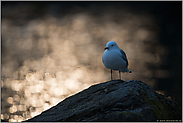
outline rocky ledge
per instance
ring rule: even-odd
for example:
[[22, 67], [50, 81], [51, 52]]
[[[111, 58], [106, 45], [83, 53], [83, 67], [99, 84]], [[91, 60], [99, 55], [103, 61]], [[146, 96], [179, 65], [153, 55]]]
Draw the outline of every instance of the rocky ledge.
[[26, 121], [34, 122], [39, 121], [44, 122], [48, 121], [49, 122], [53, 121], [57, 122], [62, 121], [99, 121], [97, 122], [104, 121], [157, 121], [166, 120], [166, 121], [170, 120], [181, 121], [182, 117], [181, 110], [177, 103], [170, 99], [162, 95], [155, 92], [151, 86], [143, 82], [134, 80], [127, 81], [117, 80], [113, 80], [115, 81], [110, 81], [94, 85], [74, 95], [67, 98], [61, 102], [49, 109], [43, 112], [39, 115], [32, 118]]

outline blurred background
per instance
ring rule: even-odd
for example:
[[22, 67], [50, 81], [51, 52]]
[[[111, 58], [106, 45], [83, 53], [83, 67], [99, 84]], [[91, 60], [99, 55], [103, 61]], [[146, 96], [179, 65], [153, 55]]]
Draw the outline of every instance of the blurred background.
[[[119, 46], [126, 52], [129, 63], [129, 69], [133, 71], [131, 74], [127, 73], [122, 74], [122, 79], [126, 81], [129, 80], [140, 80], [152, 86], [156, 92], [160, 93], [176, 101], [182, 108], [182, 2], [91, 2], [6, 2], [2, 1], [1, 4], [1, 91], [1, 119], [10, 122], [19, 122], [33, 117], [39, 114], [43, 111], [55, 105], [66, 98], [95, 84], [104, 82], [110, 80], [110, 70], [105, 67], [102, 62], [102, 57], [106, 43], [111, 40], [116, 41]], [[114, 72], [114, 78], [118, 80], [118, 72]]]

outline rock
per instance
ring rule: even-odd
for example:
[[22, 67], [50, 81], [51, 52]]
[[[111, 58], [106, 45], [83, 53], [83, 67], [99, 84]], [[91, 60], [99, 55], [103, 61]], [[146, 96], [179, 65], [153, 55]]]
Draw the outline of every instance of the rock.
[[1, 118], [1, 122], [7, 122], [9, 121], [3, 120]]
[[64, 121], [99, 121], [97, 122], [104, 121], [149, 121], [172, 120], [181, 120], [181, 110], [177, 103], [170, 99], [162, 95], [155, 92], [151, 86], [140, 81], [133, 80], [129, 81], [115, 80], [114, 81], [110, 81], [94, 85], [74, 95], [67, 98], [55, 106], [28, 120], [26, 122], [30, 121], [31, 122], [39, 121], [43, 122], [48, 121], [57, 121], [55, 122]]

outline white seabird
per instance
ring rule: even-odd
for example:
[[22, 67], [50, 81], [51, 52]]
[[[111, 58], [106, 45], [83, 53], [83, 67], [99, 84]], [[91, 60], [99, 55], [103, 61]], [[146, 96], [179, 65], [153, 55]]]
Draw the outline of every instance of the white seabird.
[[112, 70], [116, 70], [115, 71], [119, 70], [119, 77], [121, 81], [121, 74], [120, 72], [124, 73], [125, 72], [131, 73], [131, 72], [128, 68], [128, 62], [125, 52], [121, 49], [120, 49], [115, 41], [109, 41], [106, 45], [105, 51], [104, 51], [102, 59], [103, 60], [103, 64], [109, 69], [111, 69], [111, 81], [112, 79]]

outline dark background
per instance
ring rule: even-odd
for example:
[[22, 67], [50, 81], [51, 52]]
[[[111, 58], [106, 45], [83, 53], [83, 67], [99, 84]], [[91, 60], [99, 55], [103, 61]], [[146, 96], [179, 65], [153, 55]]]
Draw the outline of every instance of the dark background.
[[[144, 52], [152, 54], [157, 54], [161, 64], [145, 63], [148, 70], [152, 71], [152, 75], [148, 78], [141, 76], [137, 79], [142, 80], [154, 80], [156, 81], [154, 89], [159, 91], [163, 91], [165, 96], [169, 96], [174, 100], [182, 107], [182, 3], [181, 1], [171, 2], [172, 1], [166, 2], [6, 2], [2, 1], [1, 4], [1, 15], [2, 23], [8, 20], [13, 26], [20, 27], [27, 25], [29, 22], [38, 18], [44, 20], [44, 16], [51, 16], [59, 20], [60, 20], [67, 16], [71, 16], [80, 13], [86, 13], [90, 15], [94, 18], [96, 18], [96, 22], [102, 25], [105, 20], [99, 20], [104, 14], [113, 16], [112, 22], [117, 24], [123, 20], [123, 13], [133, 12], [134, 15], [139, 15], [143, 14], [151, 17], [154, 21], [153, 20], [155, 26], [145, 26], [146, 29], [152, 31], [156, 35], [157, 35], [155, 43], [150, 41], [152, 39], [147, 39], [143, 41], [144, 45]], [[53, 52], [53, 48], [48, 48], [46, 53], [42, 52], [37, 46], [36, 41], [33, 43], [34, 47], [30, 52], [37, 52], [21, 59], [21, 55], [15, 53], [11, 55], [17, 63], [12, 71], [13, 72], [17, 70], [21, 66], [25, 60], [30, 58], [39, 59], [44, 55]], [[1, 66], [5, 65], [10, 59], [6, 58], [8, 57], [10, 48], [3, 44], [8, 40], [5, 39], [6, 35], [1, 34]], [[1, 86], [1, 92], [6, 93], [7, 89], [11, 91], [11, 88], [6, 88]], [[2, 70], [1, 79], [2, 80], [9, 77], [8, 75], [4, 75]], [[97, 42], [104, 48], [105, 43]], [[132, 38], [134, 33], [132, 28], [130, 37]], [[135, 66], [138, 66], [138, 61], [134, 61], [136, 62]], [[162, 75], [162, 73], [166, 77], [158, 77]], [[101, 38], [95, 40], [105, 40]], [[148, 57], [144, 55], [145, 59], [148, 59]], [[33, 38], [37, 39], [36, 34]], [[4, 108], [2, 103], [1, 110]], [[157, 50], [155, 50], [159, 47], [157, 46], [162, 46]], [[105, 70], [107, 74], [110, 71]], [[143, 75], [145, 73], [138, 73]], [[7, 121], [9, 119], [3, 118]], [[0, 30], [3, 32], [3, 29]], [[8, 33], [12, 33], [11, 31]], [[135, 71], [135, 67], [133, 67]], [[163, 71], [156, 71], [161, 70]]]

